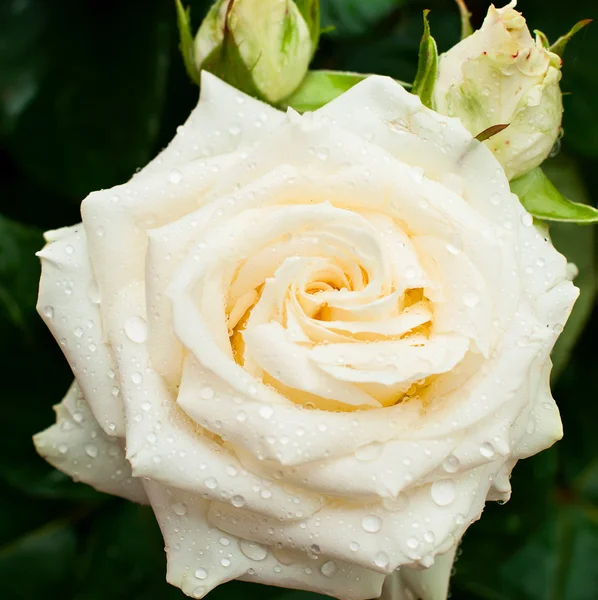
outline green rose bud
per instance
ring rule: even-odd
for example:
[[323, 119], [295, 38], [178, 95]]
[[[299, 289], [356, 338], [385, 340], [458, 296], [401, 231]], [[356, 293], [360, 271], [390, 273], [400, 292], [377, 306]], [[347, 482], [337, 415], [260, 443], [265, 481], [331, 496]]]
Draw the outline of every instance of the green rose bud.
[[299, 86], [306, 74], [319, 39], [319, 0], [303, 0], [296, 2], [289, 0], [219, 0], [212, 7], [203, 22], [195, 39], [195, 63], [198, 70], [205, 69], [244, 91], [272, 103], [277, 103], [287, 97]]
[[515, 1], [501, 9], [491, 6], [480, 30], [467, 37], [440, 57], [438, 76], [434, 90], [434, 106], [439, 113], [459, 118], [471, 134], [476, 135], [494, 125], [505, 124], [510, 125], [484, 142], [502, 164], [510, 180], [540, 165], [549, 154], [561, 131], [562, 95], [559, 87], [561, 58], [546, 48], [540, 36], [533, 40], [522, 14], [514, 9]]

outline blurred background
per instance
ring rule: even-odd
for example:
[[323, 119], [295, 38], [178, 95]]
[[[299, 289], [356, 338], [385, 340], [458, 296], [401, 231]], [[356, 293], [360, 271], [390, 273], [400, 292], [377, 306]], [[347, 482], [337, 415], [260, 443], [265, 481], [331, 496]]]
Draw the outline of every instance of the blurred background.
[[[0, 599], [59, 598], [63, 600], [183, 600], [183, 593], [165, 583], [164, 545], [150, 509], [97, 493], [50, 468], [33, 450], [31, 435], [55, 422], [51, 407], [60, 401], [72, 377], [59, 348], [35, 312], [39, 265], [33, 253], [42, 247], [42, 231], [79, 222], [79, 203], [90, 191], [123, 182], [165, 146], [197, 100], [198, 89], [187, 79], [179, 53], [174, 0], [1, 0], [0, 5], [0, 431]], [[595, 305], [597, 278], [595, 229], [561, 224], [550, 227], [556, 246], [578, 265], [582, 296], [555, 352], [554, 392], [564, 420], [565, 439], [550, 450], [517, 465], [513, 478], [514, 497], [506, 506], [488, 505], [482, 520], [471, 527], [459, 551], [452, 583], [452, 598], [459, 600], [598, 600], [598, 312]], [[423, 8], [431, 8], [431, 29], [442, 52], [459, 40], [460, 22], [454, 0], [322, 0], [322, 25], [335, 27], [323, 36], [313, 67], [381, 73], [411, 82], [415, 73]], [[545, 163], [547, 174], [571, 200], [597, 203], [598, 192], [598, 22], [574, 37], [564, 56], [565, 136], [559, 154]], [[553, 40], [582, 18], [598, 17], [596, 1], [521, 0], [519, 5], [532, 29], [541, 29]], [[308, 600], [316, 594], [231, 582], [210, 593], [210, 600], [234, 598]], [[198, 27], [209, 5], [209, 0], [184, 0], [191, 7], [194, 26]], [[469, 0], [474, 26], [479, 26], [490, 2], [486, 0]]]

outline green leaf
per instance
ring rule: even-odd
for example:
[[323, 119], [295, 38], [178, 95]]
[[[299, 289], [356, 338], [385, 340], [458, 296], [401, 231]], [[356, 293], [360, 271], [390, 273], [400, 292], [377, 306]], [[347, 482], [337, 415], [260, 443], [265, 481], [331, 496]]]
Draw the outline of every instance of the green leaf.
[[0, 548], [0, 597], [12, 600], [30, 600], [34, 598], [60, 598], [65, 596], [65, 591], [69, 589], [72, 576], [72, 569], [76, 554], [76, 537], [74, 528], [69, 522], [59, 521], [47, 525], [20, 538]]
[[464, 39], [473, 33], [473, 28], [470, 21], [471, 13], [468, 9], [465, 0], [456, 0], [459, 9], [461, 22], [461, 39]]
[[437, 76], [438, 62], [438, 53], [436, 43], [431, 34], [428, 18], [429, 10], [423, 10], [424, 31], [419, 48], [418, 68], [413, 85], [412, 92], [420, 97], [423, 104], [429, 107], [433, 107], [433, 91]]
[[595, 600], [598, 587], [598, 572], [595, 561], [598, 554], [598, 516], [595, 509], [567, 505], [557, 508], [543, 527], [528, 539], [525, 545], [500, 568], [503, 589], [507, 592], [509, 598], [515, 598], [525, 600]]
[[556, 42], [549, 47], [550, 51], [560, 56], [562, 56], [567, 45], [571, 38], [583, 28], [591, 23], [593, 19], [585, 19], [576, 23], [571, 29], [568, 33], [558, 38]]
[[358, 73], [342, 72], [322, 70], [309, 71], [298, 89], [288, 98], [284, 102], [284, 107], [290, 107], [300, 112], [312, 111], [317, 109], [334, 99], [367, 77], [369, 75]]
[[7, 318], [12, 324], [24, 330], [29, 327], [31, 318], [36, 318], [35, 307], [40, 270], [39, 262], [33, 254], [42, 247], [43, 243], [42, 233], [38, 229], [26, 226], [6, 218], [0, 215], [0, 317]]
[[46, 67], [35, 81], [36, 93], [23, 109], [4, 144], [4, 149], [16, 170], [20, 171], [26, 180], [33, 180], [48, 191], [72, 200], [77, 207], [83, 197], [93, 190], [109, 187], [127, 180], [136, 169], [146, 164], [155, 152], [168, 68], [172, 19], [168, 19], [170, 4], [162, 2], [145, 3], [143, 11], [130, 3], [84, 3], [77, 0], [64, 0], [45, 10], [45, 0], [30, 0], [26, 5], [36, 6], [36, 15], [42, 20], [43, 36], [32, 39], [27, 54], [45, 61]]
[[386, 17], [396, 8], [405, 4], [405, 0], [321, 0], [321, 18], [323, 27], [335, 27], [330, 37], [353, 37], [365, 34], [379, 21]]
[[[551, 239], [557, 250], [567, 257], [568, 261], [576, 265], [578, 273], [574, 280], [575, 285], [580, 288], [580, 295], [552, 353], [553, 368], [551, 377], [555, 382], [566, 365], [570, 355], [594, 308], [598, 289], [598, 268], [596, 252], [596, 230], [592, 227], [575, 228], [566, 223], [552, 222], [549, 230]], [[579, 199], [585, 204], [589, 200], [583, 182], [575, 163], [562, 155], [557, 158], [544, 162], [544, 169], [549, 177], [565, 195]]]
[[598, 222], [598, 210], [591, 206], [570, 201], [560, 193], [543, 172], [541, 168], [537, 167], [511, 182], [511, 189], [519, 198], [526, 210], [536, 217], [544, 220], [565, 222], [572, 223], [589, 224]]
[[191, 27], [190, 7], [184, 8], [182, 4], [181, 0], [175, 0], [176, 4], [177, 20], [179, 35], [179, 48], [182, 55], [185, 68], [187, 73], [192, 81], [198, 85], [200, 84], [200, 75], [194, 60], [194, 38]]

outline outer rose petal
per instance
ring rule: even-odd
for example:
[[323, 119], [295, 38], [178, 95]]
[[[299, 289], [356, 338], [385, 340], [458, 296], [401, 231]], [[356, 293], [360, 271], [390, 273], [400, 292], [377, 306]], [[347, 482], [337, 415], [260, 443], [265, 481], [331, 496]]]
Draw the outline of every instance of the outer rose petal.
[[406, 567], [399, 569], [386, 578], [380, 600], [413, 600], [417, 598], [421, 600], [445, 600], [448, 594], [449, 582], [456, 550], [456, 544], [444, 554], [437, 556], [433, 565], [425, 570], [414, 570]]
[[124, 415], [118, 382], [115, 378], [115, 367], [110, 346], [106, 342], [100, 310], [100, 296], [89, 259], [87, 241], [83, 224], [46, 233], [47, 244], [38, 254], [42, 263], [42, 270], [37, 307], [38, 311], [61, 346], [75, 376], [98, 423], [107, 435], [124, 436]]
[[364, 600], [379, 596], [384, 576], [358, 566], [331, 561], [325, 558], [314, 559], [303, 552], [266, 547], [224, 532], [209, 522], [208, 512], [210, 503], [195, 495], [151, 483], [147, 483], [148, 494], [165, 539], [168, 558], [167, 580], [182, 589], [188, 595], [199, 598], [219, 584], [234, 578], [280, 586], [309, 590], [353, 600]]
[[120, 496], [135, 502], [148, 503], [142, 482], [132, 476], [130, 464], [126, 461], [122, 444], [117, 438], [108, 436], [99, 426], [90, 410], [76, 381], [71, 386], [61, 404], [56, 405], [57, 423], [44, 431], [34, 436], [34, 440], [37, 451], [50, 463], [76, 480], [80, 480], [103, 492]]

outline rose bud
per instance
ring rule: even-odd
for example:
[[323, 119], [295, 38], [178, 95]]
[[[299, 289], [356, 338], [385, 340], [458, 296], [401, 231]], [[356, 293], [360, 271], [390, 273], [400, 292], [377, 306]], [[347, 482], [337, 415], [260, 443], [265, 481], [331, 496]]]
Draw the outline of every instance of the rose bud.
[[485, 141], [504, 168], [510, 180], [541, 164], [548, 155], [560, 135], [562, 112], [562, 95], [559, 87], [561, 58], [545, 47], [541, 37], [532, 38], [523, 15], [514, 9], [514, 1], [500, 9], [490, 6], [482, 27], [440, 57], [438, 76], [434, 91], [435, 109], [442, 114], [458, 117], [473, 136], [496, 124], [510, 124], [505, 130]]
[[195, 39], [195, 63], [198, 70], [208, 70], [245, 92], [274, 104], [288, 96], [298, 87], [305, 75], [316, 48], [319, 35], [319, 0], [304, 0], [298, 3], [288, 0], [220, 0], [212, 6], [201, 26]]

